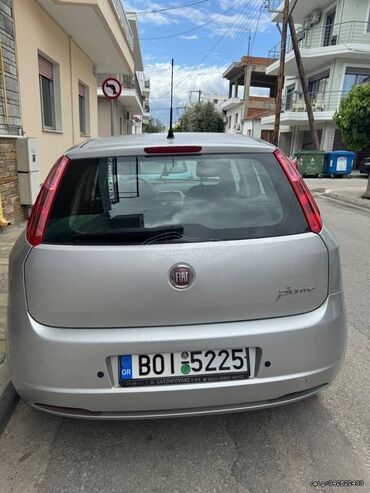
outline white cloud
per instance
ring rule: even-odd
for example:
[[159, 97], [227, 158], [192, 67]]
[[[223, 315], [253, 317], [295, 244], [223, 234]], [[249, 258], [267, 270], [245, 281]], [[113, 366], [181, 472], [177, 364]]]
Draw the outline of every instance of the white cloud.
[[[172, 33], [181, 32], [180, 25], [186, 20], [196, 27], [208, 23], [201, 28], [207, 30], [209, 36], [220, 35], [226, 34], [230, 38], [235, 37], [239, 32], [244, 32], [248, 29], [255, 29], [260, 11], [261, 3], [249, 0], [242, 0], [237, 6], [224, 14], [220, 13], [234, 6], [237, 0], [212, 0], [212, 2], [197, 6], [140, 15], [139, 20], [141, 24], [151, 24], [159, 26], [164, 25], [178, 25], [179, 27]], [[155, 3], [148, 0], [129, 0], [124, 3], [126, 10], [143, 12], [161, 9], [170, 7], [168, 4]], [[269, 14], [265, 11], [263, 11], [259, 22], [258, 31], [262, 32], [271, 26], [271, 20]], [[162, 36], [158, 33], [152, 37]], [[171, 32], [167, 32], [163, 35], [171, 34]]]
[[[174, 75], [174, 107], [182, 107], [189, 103], [189, 91], [201, 90], [205, 94], [210, 94], [215, 92], [227, 95], [227, 81], [221, 77], [225, 69], [225, 66], [205, 66], [201, 67], [185, 66], [175, 66]], [[152, 113], [163, 121], [168, 122], [169, 109], [170, 103], [170, 81], [171, 67], [170, 63], [156, 63], [145, 66], [145, 72], [150, 76], [151, 82], [150, 104]], [[176, 120], [181, 112], [175, 110], [174, 119]]]
[[200, 38], [196, 35], [182, 35], [178, 37], [182, 38], [180, 39], [191, 40], [196, 40]]

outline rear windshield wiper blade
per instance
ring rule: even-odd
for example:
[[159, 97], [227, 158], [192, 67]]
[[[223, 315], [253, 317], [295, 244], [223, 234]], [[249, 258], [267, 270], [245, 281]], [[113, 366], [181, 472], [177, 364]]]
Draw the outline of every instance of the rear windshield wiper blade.
[[166, 239], [179, 238], [183, 235], [184, 227], [180, 225], [170, 225], [151, 228], [120, 228], [97, 232], [77, 232], [73, 234], [71, 238], [73, 242], [79, 243], [100, 242], [114, 243], [117, 242], [129, 242], [138, 241], [145, 242], [147, 239], [152, 241], [158, 238], [158, 241], [162, 241]]

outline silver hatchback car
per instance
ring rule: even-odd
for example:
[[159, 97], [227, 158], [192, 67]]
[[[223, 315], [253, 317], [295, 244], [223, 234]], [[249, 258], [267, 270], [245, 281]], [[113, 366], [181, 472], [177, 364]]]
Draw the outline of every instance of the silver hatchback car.
[[242, 136], [218, 134], [178, 134], [173, 141], [160, 134], [90, 140], [72, 149], [57, 161], [44, 183], [31, 214], [25, 234], [18, 239], [11, 253], [7, 344], [11, 379], [22, 398], [37, 409], [64, 416], [123, 419], [183, 416], [264, 408], [296, 401], [311, 396], [331, 383], [343, 362], [347, 338], [337, 241], [324, 226], [317, 206], [293, 164], [280, 150], [270, 144]]

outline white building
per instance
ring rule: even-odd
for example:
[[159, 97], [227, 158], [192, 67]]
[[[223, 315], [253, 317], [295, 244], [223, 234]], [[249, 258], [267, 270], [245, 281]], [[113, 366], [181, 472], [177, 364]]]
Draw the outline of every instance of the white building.
[[[370, 82], [370, 0], [316, 0], [314, 1], [297, 1], [293, 14], [300, 43], [300, 48], [319, 136], [321, 149], [326, 151], [344, 149], [340, 131], [335, 127], [332, 120], [341, 100], [355, 84]], [[280, 145], [288, 154], [293, 155], [299, 150], [312, 148], [312, 142], [304, 100], [291, 41], [289, 36], [287, 44], [287, 50], [285, 66], [285, 83], [281, 121], [283, 126], [280, 137]], [[265, 69], [267, 74], [274, 75], [278, 74], [280, 45], [276, 45], [269, 53], [269, 57], [277, 60]], [[273, 124], [274, 115], [262, 118], [262, 124]], [[276, 14], [273, 20], [276, 22], [281, 21], [281, 14]], [[295, 0], [290, 0], [290, 9], [295, 4]]]
[[223, 103], [229, 98], [223, 94], [218, 93], [216, 92], [212, 92], [214, 93], [209, 93], [201, 94], [201, 100], [207, 102], [212, 102], [215, 106], [217, 109], [221, 111]]

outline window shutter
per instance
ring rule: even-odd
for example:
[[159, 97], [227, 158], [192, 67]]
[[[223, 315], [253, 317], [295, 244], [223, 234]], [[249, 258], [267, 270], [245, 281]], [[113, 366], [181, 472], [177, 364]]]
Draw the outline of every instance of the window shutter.
[[84, 97], [85, 97], [86, 88], [85, 87], [83, 84], [79, 83], [78, 86], [79, 96]]
[[45, 58], [40, 55], [39, 54], [38, 59], [39, 74], [44, 77], [50, 80], [53, 80], [53, 64]]

